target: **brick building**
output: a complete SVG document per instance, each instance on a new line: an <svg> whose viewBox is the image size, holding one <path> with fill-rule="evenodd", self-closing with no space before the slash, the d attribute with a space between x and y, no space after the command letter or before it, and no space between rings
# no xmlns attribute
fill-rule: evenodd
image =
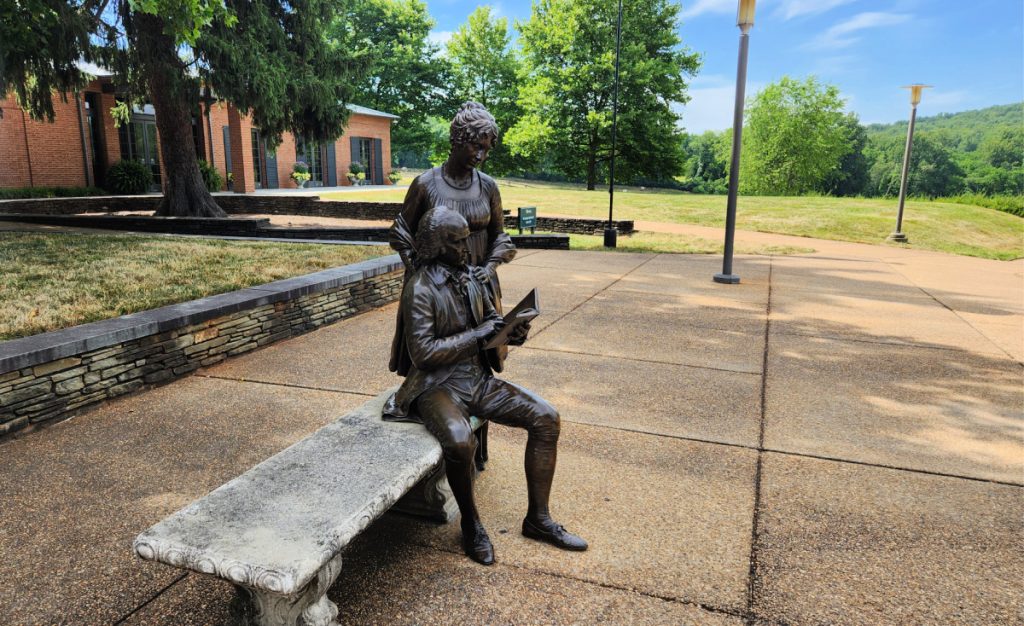
<svg viewBox="0 0 1024 626"><path fill-rule="evenodd" d="M74 97L54 101L55 123L33 121L17 104L12 94L0 102L0 188L58 186L102 186L107 167L121 159L137 159L153 168L156 191L161 181L159 143L152 106L134 111L130 124L117 128L109 110L116 104L116 90L109 77L98 77ZM312 178L306 186L334 186L350 184L346 175L353 160L363 163L368 183L386 184L391 168L390 127L397 116L350 104L351 114L342 137L324 145L285 133L279 146L271 151L248 115L243 115L230 103L218 101L202 106L200 115L192 120L197 156L215 165L226 182L231 172L231 190L242 193L262 188L292 188L296 186L290 176L294 163L299 159L310 165Z"/></svg>

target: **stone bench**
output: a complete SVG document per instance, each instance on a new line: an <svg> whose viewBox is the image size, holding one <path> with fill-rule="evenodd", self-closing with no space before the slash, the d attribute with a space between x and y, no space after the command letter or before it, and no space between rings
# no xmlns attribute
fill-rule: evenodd
<svg viewBox="0 0 1024 626"><path fill-rule="evenodd" d="M383 404L391 389L256 466L140 534L134 542L135 553L142 558L221 578L236 585L248 624L334 625L338 610L325 594L342 569L341 549L388 509L426 516L439 521L452 521L458 510L444 477L440 446L421 424L385 422L380 417ZM474 430L484 424L474 418Z"/></svg>

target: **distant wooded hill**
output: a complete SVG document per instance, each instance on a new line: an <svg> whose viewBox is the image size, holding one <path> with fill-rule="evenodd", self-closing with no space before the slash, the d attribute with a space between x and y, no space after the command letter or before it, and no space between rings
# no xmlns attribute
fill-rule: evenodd
<svg viewBox="0 0 1024 626"><path fill-rule="evenodd" d="M916 122L908 188L911 196L952 197L1024 216L1024 102L956 113L919 117ZM841 99L832 101L831 118L824 116L825 106L803 105L799 97L782 98L772 110L774 117L766 123L756 116L748 116L744 140L744 162L771 161L765 170L775 173L809 155L815 141L833 142L841 156L827 173L810 182L799 193L813 192L839 196L892 196L898 194L908 120L885 124L861 125L854 113L841 114ZM686 136L682 148L687 167L680 186L698 193L725 193L730 153L729 132ZM778 89L803 90L825 99L831 92L811 80L782 82ZM791 191L770 187L771 176L761 176L752 182L748 174L746 192L782 195ZM759 131L770 138L782 134L782 139L767 147L749 144L748 137ZM832 119L829 129L812 138L811 131L822 131L822 119ZM766 90L754 98L754 106L774 92ZM782 131L793 128L804 129L786 134Z"/></svg>
<svg viewBox="0 0 1024 626"><path fill-rule="evenodd" d="M922 131L933 135L948 147L965 151L974 151L980 146L986 136L1003 129L1020 130L1024 127L1024 102L954 113L944 113L932 116L918 117L915 123L915 133ZM869 137L896 136L905 138L909 119L887 124L870 124L865 126Z"/></svg>

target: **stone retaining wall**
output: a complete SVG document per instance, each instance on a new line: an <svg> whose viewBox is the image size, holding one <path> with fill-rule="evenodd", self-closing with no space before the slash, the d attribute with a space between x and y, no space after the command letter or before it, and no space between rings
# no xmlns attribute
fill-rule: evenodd
<svg viewBox="0 0 1024 626"><path fill-rule="evenodd" d="M88 405L138 390L146 385L165 382L226 359L397 300L401 292L403 267L397 255L390 256L185 303L21 339L0 342L0 440L18 431L67 418Z"/></svg>
<svg viewBox="0 0 1024 626"><path fill-rule="evenodd" d="M368 220L392 220L398 214L401 204L392 202L326 201L314 196L284 195L279 196L226 194L216 196L217 203L229 214L299 215ZM160 202L161 196L148 195L144 196L116 196L73 198L54 198L0 201L0 214L61 215L131 211L154 211ZM608 221L589 218L558 218L537 216L537 229L544 231L561 233L602 235ZM626 235L634 233L633 220L619 220L612 223L620 234ZM515 215L505 215L505 228L512 232L517 232L517 223Z"/></svg>
<svg viewBox="0 0 1024 626"><path fill-rule="evenodd" d="M589 218L560 218L537 216L537 230L560 233L588 235L603 235L604 231L608 224L607 220L601 220ZM632 220L620 220L611 222L619 234L630 235L634 233L634 224ZM505 217L504 224L506 231L510 233L518 233L518 221L516 215L509 215Z"/></svg>

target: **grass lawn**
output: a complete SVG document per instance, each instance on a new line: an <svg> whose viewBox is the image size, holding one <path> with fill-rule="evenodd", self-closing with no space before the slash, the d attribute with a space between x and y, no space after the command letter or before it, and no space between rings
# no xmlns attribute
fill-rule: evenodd
<svg viewBox="0 0 1024 626"><path fill-rule="evenodd" d="M379 246L350 246L246 242L111 235L94 235L23 233L0 233L0 303L0 340L16 338L159 307L326 269L390 253L390 249Z"/></svg>
<svg viewBox="0 0 1024 626"><path fill-rule="evenodd" d="M570 234L570 249L575 250L646 253L722 254L724 245L722 241L712 241L704 238L683 234L638 232L630 236L621 236L617 238L616 248L609 250L605 248L603 236ZM761 246L736 245L735 254L774 255L801 254L815 252L814 248L808 247L780 246L773 245Z"/></svg>
<svg viewBox="0 0 1024 626"><path fill-rule="evenodd" d="M738 203L737 229L835 240L906 247L994 259L1008 260L1024 256L1024 219L989 208L949 203L911 200L906 203L903 230L910 239L910 244L897 244L884 241L895 227L896 199L740 196ZM697 195L667 190L642 190L630 187L617 189L615 218L724 227L726 196ZM608 218L608 190L587 191L578 185L502 179L500 187L505 207L536 206L539 214ZM396 188L383 191L324 194L325 199L390 201L401 202L406 189Z"/></svg>

